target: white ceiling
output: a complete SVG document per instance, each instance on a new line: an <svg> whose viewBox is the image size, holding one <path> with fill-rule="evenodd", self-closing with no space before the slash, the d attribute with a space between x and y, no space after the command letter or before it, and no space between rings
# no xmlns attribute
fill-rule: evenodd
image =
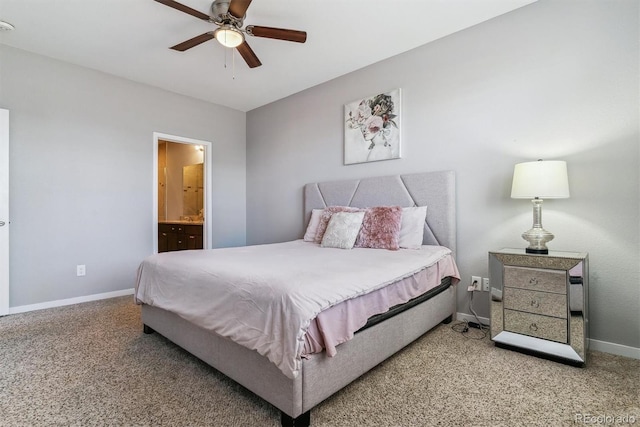
<svg viewBox="0 0 640 427"><path fill-rule="evenodd" d="M247 40L262 63L261 67L249 69L241 57L212 40L184 52L172 51L169 47L215 28L216 26L151 0L0 0L0 19L15 25L14 31L0 31L0 43L243 111L250 110L411 49L531 3L536 0L254 0L249 7L244 24L277 27L307 31L308 36L305 44L248 36ZM211 0L177 0L188 6L208 14Z"/></svg>

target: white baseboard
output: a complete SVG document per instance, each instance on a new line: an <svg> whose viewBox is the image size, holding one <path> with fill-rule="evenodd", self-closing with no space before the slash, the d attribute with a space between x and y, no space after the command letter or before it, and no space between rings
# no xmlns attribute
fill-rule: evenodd
<svg viewBox="0 0 640 427"><path fill-rule="evenodd" d="M478 316L478 319L473 315L472 314L457 312L456 315L456 320L461 321L465 321L477 323L479 321L478 320L484 325L490 325L490 319L488 318Z"/></svg>
<svg viewBox="0 0 640 427"><path fill-rule="evenodd" d="M589 342L589 349L591 350L603 352L616 355L623 356L636 359L640 359L640 348L637 348L614 343L607 342L598 340L590 339Z"/></svg>
<svg viewBox="0 0 640 427"><path fill-rule="evenodd" d="M589 349L592 350L636 359L640 359L640 348L637 348L623 345L599 340L589 339ZM458 312L455 317L459 321L477 322L476 317L470 314ZM479 317L480 322L485 325L490 325L490 318Z"/></svg>
<svg viewBox="0 0 640 427"><path fill-rule="evenodd" d="M87 302L111 298L129 295L134 295L134 288L123 290L91 295L47 302L13 307L9 307L9 315L39 310L70 305Z"/></svg>

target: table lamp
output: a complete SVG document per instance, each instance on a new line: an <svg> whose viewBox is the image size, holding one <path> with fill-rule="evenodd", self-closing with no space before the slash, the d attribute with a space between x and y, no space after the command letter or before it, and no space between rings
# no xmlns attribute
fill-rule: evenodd
<svg viewBox="0 0 640 427"><path fill-rule="evenodd" d="M511 198L529 198L533 204L533 227L522 234L522 238L530 243L525 253L542 254L548 254L546 243L553 239L554 235L543 228L541 223L543 199L566 198L570 197L566 164L566 161L537 161L520 163L515 165L512 185Z"/></svg>

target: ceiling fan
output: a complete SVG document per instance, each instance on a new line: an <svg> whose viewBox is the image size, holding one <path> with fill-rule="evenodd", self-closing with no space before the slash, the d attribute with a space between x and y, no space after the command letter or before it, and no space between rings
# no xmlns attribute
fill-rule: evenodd
<svg viewBox="0 0 640 427"><path fill-rule="evenodd" d="M160 3L208 22L215 23L218 27L215 31L210 31L178 44L170 48L179 51L185 51L214 38L226 47L236 48L250 68L258 67L262 64L245 39L245 33L254 36L302 43L306 41L307 33L302 31L261 26L249 25L243 29L243 23L246 16L246 12L252 0L214 0L211 6L209 15L172 0L154 0Z"/></svg>

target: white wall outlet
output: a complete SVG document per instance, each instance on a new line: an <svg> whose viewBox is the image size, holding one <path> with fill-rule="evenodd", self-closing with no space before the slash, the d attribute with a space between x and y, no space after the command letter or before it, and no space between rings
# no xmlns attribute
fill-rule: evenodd
<svg viewBox="0 0 640 427"><path fill-rule="evenodd" d="M76 268L77 276L85 276L86 274L86 266L84 265L77 265L77 270Z"/></svg>
<svg viewBox="0 0 640 427"><path fill-rule="evenodd" d="M482 278L482 290L488 292L490 289L489 282L489 278Z"/></svg>
<svg viewBox="0 0 640 427"><path fill-rule="evenodd" d="M481 277L479 276L473 276L471 277L470 288L473 287L473 290L478 291L482 290L481 283Z"/></svg>

